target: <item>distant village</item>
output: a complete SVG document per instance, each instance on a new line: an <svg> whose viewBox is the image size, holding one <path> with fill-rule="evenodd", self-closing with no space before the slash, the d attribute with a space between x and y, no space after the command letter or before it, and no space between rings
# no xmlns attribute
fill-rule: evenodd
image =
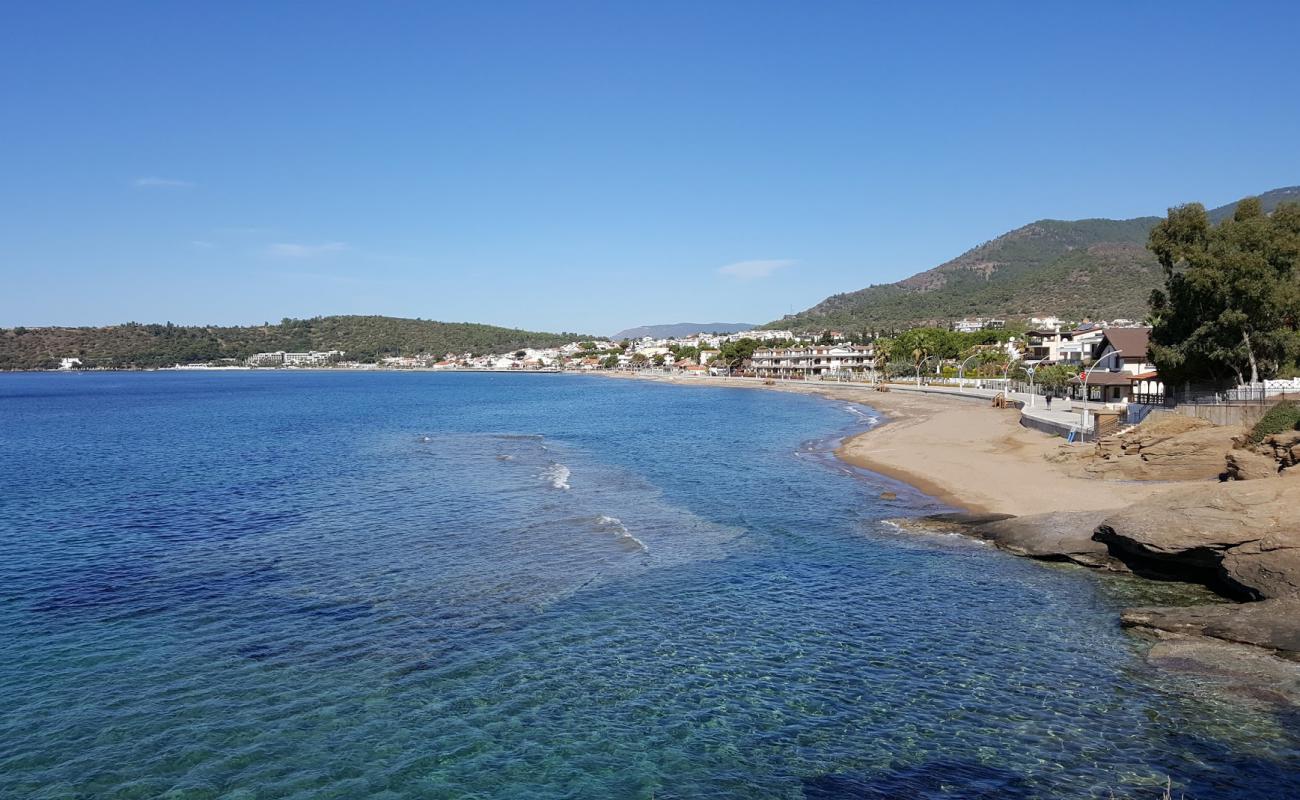
<svg viewBox="0 0 1300 800"><path fill-rule="evenodd" d="M732 333L701 332L682 337L625 339L587 339L547 348L525 348L502 354L455 353L382 355L367 361L350 360L344 351L268 352L212 363L176 364L175 370L222 370L297 369L534 372L637 372L667 376L747 377L768 380L823 380L879 383L905 381L932 385L979 386L1054 395L1122 409L1131 404L1153 407L1166 403L1166 388L1148 354L1149 328L1127 319L1080 322L1045 315L1012 321L996 318L968 318L955 321L946 327L852 333L833 329L816 333L758 329ZM79 358L62 358L59 369L79 369ZM1285 386L1271 387L1288 391L1300 390L1294 379Z"/></svg>
<svg viewBox="0 0 1300 800"><path fill-rule="evenodd" d="M1090 380L1091 399L1100 401L1155 400L1164 390L1146 356L1147 329L1128 319L1075 323L1053 316L1038 316L1009 325L1007 320L994 318L959 319L947 327L957 334L998 333L990 342L950 356L918 352L915 359L892 358L878 348L886 337L882 334L828 330L813 334L782 330L752 330L726 334L702 332L682 337L575 341L558 347L522 349L504 354L447 353L438 355L420 353L382 356L371 362L348 361L343 350L257 353L241 362L177 365L174 369L311 369L477 371L643 371L677 375L744 376L768 379L870 381L904 377L911 373L928 382L1006 372L1004 366L1014 363L1024 370L1056 365L1076 370L1093 363L1106 367ZM64 359L62 369L76 368L75 359ZM1107 354L1121 349L1123 355L1107 360Z"/></svg>

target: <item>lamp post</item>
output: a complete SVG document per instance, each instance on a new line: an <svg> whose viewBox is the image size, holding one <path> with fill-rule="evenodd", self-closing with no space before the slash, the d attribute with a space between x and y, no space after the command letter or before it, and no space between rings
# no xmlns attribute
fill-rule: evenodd
<svg viewBox="0 0 1300 800"><path fill-rule="evenodd" d="M920 377L921 371L921 367L932 358L936 358L938 356L932 355L931 356L927 356L918 363L916 368L917 372L916 377L916 384L919 388L921 384Z"/></svg>
<svg viewBox="0 0 1300 800"><path fill-rule="evenodd" d="M1096 362L1089 368L1084 370L1083 391L1083 401L1081 409L1081 423L1080 427L1081 431L1087 431L1088 380L1092 371L1098 368L1098 366L1112 356L1118 356L1122 354L1123 350L1115 350L1106 354Z"/></svg>
<svg viewBox="0 0 1300 800"><path fill-rule="evenodd" d="M971 360L978 357L981 353L977 353L966 358L961 364L959 368L959 392L964 393L964 366Z"/></svg>
<svg viewBox="0 0 1300 800"><path fill-rule="evenodd" d="M1009 372L1013 364L1018 363L1018 360L1009 360L1004 370L1003 380L1004 384L1003 390L1004 394L1009 394Z"/></svg>
<svg viewBox="0 0 1300 800"><path fill-rule="evenodd" d="M1034 383L1036 366L1028 366L1024 368L1030 380L1030 390L1031 408L1036 408L1036 395Z"/></svg>

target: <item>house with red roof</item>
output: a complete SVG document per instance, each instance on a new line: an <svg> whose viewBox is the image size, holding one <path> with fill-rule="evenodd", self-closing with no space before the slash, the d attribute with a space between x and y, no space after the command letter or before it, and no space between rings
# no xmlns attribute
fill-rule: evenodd
<svg viewBox="0 0 1300 800"><path fill-rule="evenodd" d="M1150 404L1163 404L1165 389L1154 364L1150 361L1149 348L1150 328L1144 327L1108 328L1093 349L1091 365L1072 381L1078 397L1083 397L1085 385L1088 400L1112 404L1125 405L1131 402Z"/></svg>

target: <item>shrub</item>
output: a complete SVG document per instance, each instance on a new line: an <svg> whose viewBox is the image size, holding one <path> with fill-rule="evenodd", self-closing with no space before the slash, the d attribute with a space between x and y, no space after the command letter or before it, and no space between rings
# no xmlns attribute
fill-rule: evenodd
<svg viewBox="0 0 1300 800"><path fill-rule="evenodd" d="M1252 443L1260 443L1268 436L1291 430L1300 430L1300 406L1290 401L1282 401L1273 406L1256 424L1252 430L1250 439Z"/></svg>

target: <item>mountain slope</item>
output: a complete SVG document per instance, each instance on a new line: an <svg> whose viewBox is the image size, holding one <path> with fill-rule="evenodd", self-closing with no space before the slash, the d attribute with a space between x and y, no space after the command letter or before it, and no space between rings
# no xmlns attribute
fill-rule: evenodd
<svg viewBox="0 0 1300 800"><path fill-rule="evenodd" d="M1145 246L1150 229L1162 218L1153 216L1126 220L1091 219L1074 221L1038 220L976 247L950 261L897 282L832 296L807 310L765 325L809 331L829 328L884 329L943 323L966 316L1027 317L1038 314L1052 314L1072 319L1143 318L1150 292L1162 284L1161 269ZM1288 187L1259 195L1267 212L1280 202L1300 200L1300 187ZM1230 216L1236 203L1209 212L1215 220Z"/></svg>
<svg viewBox="0 0 1300 800"><path fill-rule="evenodd" d="M127 367L152 367L229 358L242 359L254 353L272 351L344 350L348 358L372 359L394 353L504 352L525 347L555 346L582 338L577 334L540 333L472 323L449 323L378 316L331 316L302 320L286 319L278 324L258 326L189 326L128 324L98 328L20 328L0 330L0 369L30 369L52 367L61 357L78 357L96 366Z"/></svg>
<svg viewBox="0 0 1300 800"><path fill-rule="evenodd" d="M1300 186L1292 186L1271 190L1257 196L1265 213L1271 213L1279 203L1290 202L1300 202ZM1211 221L1217 223L1231 216L1237 205L1235 202L1208 211Z"/></svg>
<svg viewBox="0 0 1300 800"><path fill-rule="evenodd" d="M753 329L756 325L747 323L727 323L723 322L697 323L679 323L641 326L623 330L611 337L615 340L628 339L637 339L648 336L654 338L684 337L692 334L704 332L713 333L728 333L739 332Z"/></svg>

